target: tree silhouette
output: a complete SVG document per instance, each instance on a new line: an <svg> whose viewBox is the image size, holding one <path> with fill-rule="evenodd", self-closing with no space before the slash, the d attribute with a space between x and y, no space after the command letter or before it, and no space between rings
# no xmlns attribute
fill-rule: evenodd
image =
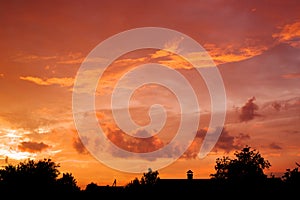
<svg viewBox="0 0 300 200"><path fill-rule="evenodd" d="M233 154L237 157L234 159L230 159L229 157L217 158L215 167L216 173L214 174L210 174L211 177L217 179L235 181L260 181L268 177L264 173L263 169L268 169L271 165L268 160L265 160L258 151L250 149L252 147L246 146L239 152L237 151Z"/></svg>
<svg viewBox="0 0 300 200"><path fill-rule="evenodd" d="M229 178L229 171L231 160L228 156L224 156L221 158L217 158L216 160L216 164L214 168L215 168L216 172L215 174L214 174L209 175L216 179L220 180L224 180Z"/></svg>
<svg viewBox="0 0 300 200"><path fill-rule="evenodd" d="M80 189L77 185L77 181L76 180L72 174L67 172L68 173L63 173L63 176L57 180L58 187L60 192L76 192L80 191Z"/></svg>
<svg viewBox="0 0 300 200"><path fill-rule="evenodd" d="M142 185L151 186L149 187L156 185L159 180L160 179L158 175L159 175L159 172L157 171L153 171L151 170L153 169L149 168L147 173L143 173L143 176L141 177L141 181L140 181Z"/></svg>
<svg viewBox="0 0 300 200"><path fill-rule="evenodd" d="M286 171L282 177L282 178L284 182L293 184L296 183L300 183L300 172L298 171L298 167L296 167L292 170L288 169L286 169ZM300 166L297 164L296 162L297 166Z"/></svg>
<svg viewBox="0 0 300 200"><path fill-rule="evenodd" d="M299 164L293 169L287 169L281 179L273 176L268 179L262 170L267 169L271 166L268 160L265 160L258 151L251 149L248 145L240 151L236 151L234 160L228 157L217 158L215 167L216 173L209 176L213 177L209 180L198 180L188 181L176 180L170 185L164 185L172 182L169 181L165 182L160 180L158 171L153 171L150 167L147 173L144 173L140 179L136 178L129 182L125 187L115 186L100 186L92 182L86 186L85 190L81 190L77 185L75 177L71 173L65 172L59 179L60 172L57 168L61 167L50 159L38 160L39 161L27 160L16 165L9 164L0 169L0 191L2 195L9 194L11 198L16 197L22 197L26 195L32 199L36 197L39 199L46 194L48 198L67 193L68 197L93 198L95 194L108 195L111 197L118 197L122 198L135 196L140 197L142 195L149 197L156 198L163 192L169 196L171 192L176 198L178 194L192 195L196 192L200 191L204 194L211 194L223 196L225 194L232 197L243 198L246 193L248 198L263 197L258 194L267 194L269 198L281 195L285 198L297 194L300 183L300 173L298 170Z"/></svg>
<svg viewBox="0 0 300 200"><path fill-rule="evenodd" d="M41 191L48 190L54 186L57 178L60 173L58 170L59 165L56 164L49 159L45 159L37 162L33 160L28 160L24 162L21 162L15 166L10 164L6 166L0 170L0 176L1 188L5 190L5 191L13 189L15 191L27 191L39 189L37 190Z"/></svg>
<svg viewBox="0 0 300 200"><path fill-rule="evenodd" d="M149 168L147 173L143 173L143 175L140 179L140 181L136 176L135 179L129 182L125 187L125 189L132 191L137 191L137 190L141 191L150 190L154 188L154 185L155 187L160 179L159 174L158 170L154 171L151 170L153 169Z"/></svg>
<svg viewBox="0 0 300 200"><path fill-rule="evenodd" d="M73 192L81 190L76 184L77 184L75 179L71 173L63 173L63 176L59 179L60 171L57 169L61 166L50 159L45 159L36 161L29 159L16 165L9 164L2 169L0 169L0 192L5 193L19 194L24 193L36 194L37 192L42 193L46 193L53 194L59 192Z"/></svg>
<svg viewBox="0 0 300 200"><path fill-rule="evenodd" d="M125 185L125 188L128 190L137 189L141 187L141 185L140 181L136 176L134 179L129 182L129 183Z"/></svg>
<svg viewBox="0 0 300 200"><path fill-rule="evenodd" d="M99 187L96 183L92 182L88 184L87 183L85 190L86 192L93 193L97 192L99 189Z"/></svg>

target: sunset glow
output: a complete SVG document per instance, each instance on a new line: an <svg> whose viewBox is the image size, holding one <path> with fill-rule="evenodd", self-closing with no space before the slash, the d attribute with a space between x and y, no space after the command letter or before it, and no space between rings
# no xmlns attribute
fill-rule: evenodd
<svg viewBox="0 0 300 200"><path fill-rule="evenodd" d="M258 150L264 158L270 161L271 167L266 173L281 177L287 168L293 168L296 162L300 163L300 12L300 2L296 0L280 1L227 1L223 0L203 1L194 0L182 1L140 1L136 0L114 1L69 1L6 0L0 2L0 52L0 166L25 160L49 158L60 164L62 171L72 172L81 188L92 182L102 185L111 185L116 178L118 185L124 185L136 177L140 177L149 164L159 162L163 163L182 150L182 146L171 142L180 126L183 114L191 119L190 123L185 124L184 131L193 126L192 119L199 114L200 120L196 131L185 133L187 138L194 136L192 140L186 141L189 145L186 151L175 161L159 170L159 177L164 178L186 178L186 170L193 170L195 178L207 178L213 173L216 158L232 154L246 145ZM79 69L84 63L97 66L107 61L105 57L92 57L90 53L106 39L124 31L143 27L160 27L180 32L192 38L203 47L203 51L188 53L184 59L181 55L186 38L168 38L162 49L141 49L125 53L107 67L99 81L93 70L83 70L84 77L89 77L76 85ZM117 170L100 161L87 147L92 138L80 137L77 127L90 127L90 122L83 124L74 124L74 96L76 92L94 95L95 109L84 113L87 118L93 115L105 133L105 137L121 149L136 153L135 156L117 151L113 148L105 148L100 141L95 140L93 148L102 149L107 159L115 166L124 170ZM211 68L216 67L222 78L226 94L226 109L224 126L209 130L210 122L213 112L211 95L205 79L199 75L192 63L197 63L199 68ZM161 78L164 83L172 85L174 89L154 83L142 85L133 92L128 105L128 112L137 127L143 127L126 134L124 129L130 129L134 125L117 123L116 116L125 109L122 97L114 101L116 107L112 108L112 95L116 92L124 93L147 79L143 73ZM185 113L181 113L182 109L179 97L186 96L188 88L181 81L171 81L169 71L177 71L172 77L183 77L189 81L199 103L199 109L187 102ZM219 128L221 134L213 148L205 158L199 158L198 154L207 134L212 134ZM159 154L161 158L146 156L140 153L151 152L167 146L168 150ZM96 90L79 90L97 80ZM134 165L135 169L141 169L138 173L125 172ZM131 160L132 164L125 165L118 159ZM162 66L169 66L161 70L151 71ZM147 130L152 118L154 125ZM144 166L136 164L142 161L146 162ZM120 121L127 122L122 114ZM107 49L107 53L113 53L111 49Z"/></svg>

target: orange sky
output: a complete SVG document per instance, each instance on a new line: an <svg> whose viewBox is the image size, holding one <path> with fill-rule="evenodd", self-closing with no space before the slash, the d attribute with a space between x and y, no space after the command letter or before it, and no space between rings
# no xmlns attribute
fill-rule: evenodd
<svg viewBox="0 0 300 200"><path fill-rule="evenodd" d="M121 148L138 153L163 147L174 135L180 121L178 103L174 94L167 89L157 85L150 85L140 88L134 92L131 103L131 115L139 125L143 126L149 123L148 109L152 104L162 104L169 114L164 128L160 133L145 141L127 138L115 123L110 108L110 99L114 84L130 69L151 61L166 65L176 69L192 82L198 98L201 100L201 117L194 141L188 149L178 160L159 170L160 178L186 178L185 172L189 169L194 170L194 178L208 178L210 173L214 173L215 158L225 155L232 155L234 151L239 150L246 144L258 150L272 165L266 173L281 176L287 168L295 168L295 162L300 162L300 124L300 58L300 1L231 1L226 0L202 1L195 0L179 1L137 1L132 0L118 1L33 1L8 0L0 2L0 86L0 165L6 165L5 158L8 157L8 163L15 163L30 158L38 159L50 156L55 162L60 163L62 172L72 172L81 188L92 181L100 185L112 184L117 178L117 184L122 185L137 177L141 177L142 173L131 173L111 168L98 160L83 146L74 122L72 108L72 95L77 73L88 54L101 42L117 33L138 27L162 27L175 30L188 35L204 47L215 63L223 79L226 93L226 119L220 138L209 155L201 159L197 156L210 119L210 102L204 82L199 79L186 61L165 51L151 50L128 53L114 62L107 70L99 82L95 98L98 119L108 138ZM180 41L173 41L166 41L166 50L178 47ZM108 152L117 161L125 155ZM141 77L128 74L127 78L132 78L136 81L142 81ZM152 134L141 129L133 135Z"/></svg>

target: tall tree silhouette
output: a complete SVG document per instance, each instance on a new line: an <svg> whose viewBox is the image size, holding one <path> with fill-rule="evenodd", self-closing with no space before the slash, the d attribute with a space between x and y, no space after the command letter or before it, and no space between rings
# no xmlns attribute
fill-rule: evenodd
<svg viewBox="0 0 300 200"><path fill-rule="evenodd" d="M264 169L268 169L271 165L269 161L264 159L259 152L255 150L251 150L252 147L246 146L239 152L237 151L233 154L237 157L235 159L231 159L228 157L223 156L223 158L217 158L215 167L216 173L214 174L210 174L211 177L216 179L236 181L256 181L254 180L260 181L268 177L264 173Z"/></svg>

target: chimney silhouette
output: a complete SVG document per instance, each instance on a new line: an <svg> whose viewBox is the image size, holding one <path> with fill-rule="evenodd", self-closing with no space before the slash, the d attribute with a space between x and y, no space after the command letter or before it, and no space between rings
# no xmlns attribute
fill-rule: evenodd
<svg viewBox="0 0 300 200"><path fill-rule="evenodd" d="M188 180L192 180L193 178L193 171L189 170L185 173L187 173L187 178Z"/></svg>

